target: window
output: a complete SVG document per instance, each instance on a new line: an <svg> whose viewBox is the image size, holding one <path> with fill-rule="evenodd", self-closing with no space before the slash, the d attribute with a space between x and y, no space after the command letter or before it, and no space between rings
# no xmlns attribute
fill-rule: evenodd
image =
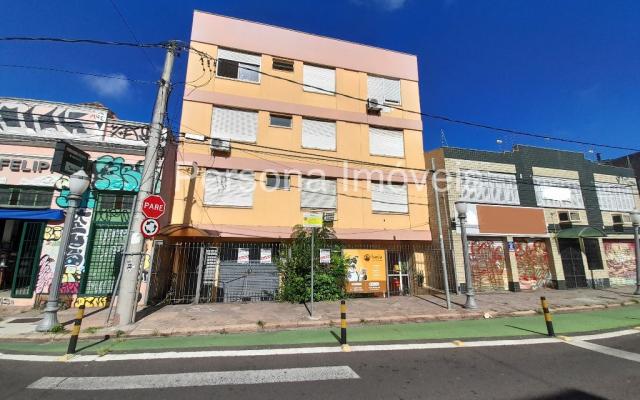
<svg viewBox="0 0 640 400"><path fill-rule="evenodd" d="M217 170L211 169L206 172L205 182L204 204L215 206L246 207L251 207L253 203L253 195L255 184L253 172L241 172L226 170Z"/></svg>
<svg viewBox="0 0 640 400"><path fill-rule="evenodd" d="M212 123L212 137L216 139L220 139L228 141L249 142L256 142L256 136L258 124L258 113L254 111L246 111L233 109L221 108L213 108Z"/></svg>
<svg viewBox="0 0 640 400"><path fill-rule="evenodd" d="M290 178L288 175L272 174L268 174L266 177L266 187L272 189L286 190L290 190Z"/></svg>
<svg viewBox="0 0 640 400"><path fill-rule="evenodd" d="M276 127L287 128L291 128L292 126L292 116L283 115L271 114L270 115L270 126Z"/></svg>
<svg viewBox="0 0 640 400"><path fill-rule="evenodd" d="M273 62L272 67L274 70L278 70L291 72L294 71L294 62L291 60L277 58L273 58Z"/></svg>
<svg viewBox="0 0 640 400"><path fill-rule="evenodd" d="M484 171L460 170L460 200L476 203L520 205L517 183L515 175L511 174L499 173Z"/></svg>
<svg viewBox="0 0 640 400"><path fill-rule="evenodd" d="M395 157L404 157L404 150L403 131L391 130L381 128L371 127L369 129L369 147L371 155L377 155Z"/></svg>
<svg viewBox="0 0 640 400"><path fill-rule="evenodd" d="M96 199L97 197L95 208L94 221L101 224L102 222L112 224L117 223L127 225L129 220L135 198L135 196L129 192L105 191L96 193Z"/></svg>
<svg viewBox="0 0 640 400"><path fill-rule="evenodd" d="M635 198L633 188L629 185L605 183L596 182L595 185L600 209L604 211L616 211L629 212L635 210Z"/></svg>
<svg viewBox="0 0 640 400"><path fill-rule="evenodd" d="M313 149L328 150L336 151L336 123L334 122L322 121L310 119L302 119L302 147Z"/></svg>
<svg viewBox="0 0 640 400"><path fill-rule="evenodd" d="M585 253L589 270L603 270L603 265L600 251L599 240L591 238L583 238Z"/></svg>
<svg viewBox="0 0 640 400"><path fill-rule="evenodd" d="M534 186L536 197L537 205L543 207L583 209L584 205L579 181L571 179L544 177L534 176Z"/></svg>
<svg viewBox="0 0 640 400"><path fill-rule="evenodd" d="M303 90L309 92L328 94L333 95L335 91L335 69L333 69L315 66L305 64L303 67Z"/></svg>
<svg viewBox="0 0 640 400"><path fill-rule="evenodd" d="M372 197L372 211L375 212L402 213L408 213L408 203L407 186L403 184L393 184L373 183L371 195Z"/></svg>
<svg viewBox="0 0 640 400"><path fill-rule="evenodd" d="M53 189L47 188L12 186L0 186L0 207L13 207L18 208L22 207L29 208L50 208L53 195Z"/></svg>
<svg viewBox="0 0 640 400"><path fill-rule="evenodd" d="M218 51L217 72L217 76L251 82L260 82L260 75L261 55L235 51L219 48Z"/></svg>
<svg viewBox="0 0 640 400"><path fill-rule="evenodd" d="M337 197L337 189L336 180L332 180L317 178L301 178L301 208L320 209L336 209Z"/></svg>
<svg viewBox="0 0 640 400"><path fill-rule="evenodd" d="M374 76L368 76L368 99L377 99L382 104L390 104L397 105L401 104L401 95L400 80Z"/></svg>

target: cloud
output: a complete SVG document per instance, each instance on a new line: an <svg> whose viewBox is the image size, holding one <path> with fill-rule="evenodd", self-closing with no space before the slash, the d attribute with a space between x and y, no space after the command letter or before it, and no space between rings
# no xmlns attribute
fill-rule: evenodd
<svg viewBox="0 0 640 400"><path fill-rule="evenodd" d="M119 97L127 95L130 89L130 84L125 75L120 73L111 75L115 78L95 76L89 76L83 77L84 82L99 95L105 97Z"/></svg>
<svg viewBox="0 0 640 400"><path fill-rule="evenodd" d="M372 5L388 11L393 11L397 10L401 8L406 4L407 0L351 0L351 2L357 5Z"/></svg>

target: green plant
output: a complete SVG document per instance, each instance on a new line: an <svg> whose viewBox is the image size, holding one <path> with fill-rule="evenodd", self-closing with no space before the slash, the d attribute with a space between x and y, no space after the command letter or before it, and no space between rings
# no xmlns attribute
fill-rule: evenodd
<svg viewBox="0 0 640 400"><path fill-rule="evenodd" d="M118 330L115 332L116 338L120 338L126 334L127 333L121 330Z"/></svg>
<svg viewBox="0 0 640 400"><path fill-rule="evenodd" d="M157 328L153 330L151 335L154 336L160 336L160 332Z"/></svg>
<svg viewBox="0 0 640 400"><path fill-rule="evenodd" d="M264 328L266 324L264 321L260 320L259 321L258 319L257 324L261 329L265 329Z"/></svg>
<svg viewBox="0 0 640 400"><path fill-rule="evenodd" d="M418 271L416 274L416 282L418 287L422 287L424 283L425 279L424 274L422 271Z"/></svg>
<svg viewBox="0 0 640 400"><path fill-rule="evenodd" d="M52 333L56 334L58 333L62 333L66 332L66 330L63 325L60 324L56 324L51 328L49 332Z"/></svg>
<svg viewBox="0 0 640 400"><path fill-rule="evenodd" d="M96 353L98 354L97 355L101 357L106 355L111 352L111 348L109 347L105 347L98 349Z"/></svg>
<svg viewBox="0 0 640 400"><path fill-rule="evenodd" d="M85 329L84 328L83 332L89 334L95 334L98 330L100 328L96 327L89 327Z"/></svg>
<svg viewBox="0 0 640 400"><path fill-rule="evenodd" d="M300 225L296 225L293 230L291 243L278 261L278 267L281 274L281 286L278 297L279 301L286 301L294 303L301 303L309 301L311 295L310 282L311 239L312 232ZM347 260L342 255L342 246L336 239L334 231L329 226L317 229L315 240L314 297L314 301L324 301L337 300L343 298L347 271ZM320 249L330 249L331 253L330 264L319 264L319 257Z"/></svg>

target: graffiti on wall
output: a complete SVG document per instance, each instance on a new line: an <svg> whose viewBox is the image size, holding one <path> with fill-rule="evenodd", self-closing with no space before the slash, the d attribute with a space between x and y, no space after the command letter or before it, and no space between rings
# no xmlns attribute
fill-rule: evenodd
<svg viewBox="0 0 640 400"><path fill-rule="evenodd" d="M149 126L147 125L120 124L114 123L108 123L106 130L106 135L115 138L136 141L142 141L147 142L149 135Z"/></svg>
<svg viewBox="0 0 640 400"><path fill-rule="evenodd" d="M506 265L504 245L502 241L484 240L469 240L469 252L474 288L479 291L489 291L507 289L506 284Z"/></svg>
<svg viewBox="0 0 640 400"><path fill-rule="evenodd" d="M38 294L44 293L48 293L50 288L53 275L53 271L55 267L55 259L48 254L43 254L40 259L39 266L39 271L36 286L35 292Z"/></svg>
<svg viewBox="0 0 640 400"><path fill-rule="evenodd" d="M48 224L45 228L43 240L43 244L40 258L38 275L36 283L35 292L37 294L48 293L50 288L51 283L53 276L53 272L59 249L62 230L62 225L58 224Z"/></svg>
<svg viewBox="0 0 640 400"><path fill-rule="evenodd" d="M44 236L44 240L47 241L56 241L60 240L62 233L62 226L58 225L47 225L45 228Z"/></svg>
<svg viewBox="0 0 640 400"><path fill-rule="evenodd" d="M90 296L82 297L77 297L74 303L75 308L81 306L79 305L84 305L89 308L103 308L108 306L110 302L110 296Z"/></svg>
<svg viewBox="0 0 640 400"><path fill-rule="evenodd" d="M610 285L632 285L636 283L636 270L635 249L633 241L617 240L604 240L603 242L607 267L609 271Z"/></svg>
<svg viewBox="0 0 640 400"><path fill-rule="evenodd" d="M97 136L104 130L107 118L107 111L103 110L69 105L8 99L1 99L0 104L0 133L40 136L72 137L83 135Z"/></svg>
<svg viewBox="0 0 640 400"><path fill-rule="evenodd" d="M516 257L520 289L525 290L534 290L552 286L552 276L550 266L550 259L547 245L545 240L522 240L515 242L516 246L515 255Z"/></svg>
<svg viewBox="0 0 640 400"><path fill-rule="evenodd" d="M64 267L62 279L62 283L60 289L60 293L71 294L78 293L82 272L84 268L84 263L88 241L89 226L91 219L91 210L87 209L78 209L70 232L69 243L65 254Z"/></svg>
<svg viewBox="0 0 640 400"><path fill-rule="evenodd" d="M94 208L96 202L94 190L115 191L138 191L142 180L143 160L133 165L125 163L124 158L105 155L96 159L93 166L92 190L86 191L81 202L81 207ZM69 193L67 177L61 177L54 187L61 192L56 200L56 204L62 208L68 208L68 199Z"/></svg>

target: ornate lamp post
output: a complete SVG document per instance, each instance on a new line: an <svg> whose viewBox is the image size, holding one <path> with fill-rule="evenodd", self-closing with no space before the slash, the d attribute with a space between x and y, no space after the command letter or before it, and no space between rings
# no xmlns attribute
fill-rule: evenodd
<svg viewBox="0 0 640 400"><path fill-rule="evenodd" d="M464 265L466 292L466 301L464 307L468 309L476 309L477 305L475 299L475 291L473 286L472 275L469 256L467 233L466 234L467 203L459 201L455 203L455 207L458 214L462 239Z"/></svg>
<svg viewBox="0 0 640 400"><path fill-rule="evenodd" d="M634 231L635 252L636 264L636 289L633 295L640 295L640 236L639 232L640 228L640 211L636 210L631 213L631 218Z"/></svg>
<svg viewBox="0 0 640 400"><path fill-rule="evenodd" d="M66 213L61 240L55 267L49 291L49 295L44 312L44 318L36 327L36 331L43 332L49 331L58 325L57 312L59 308L59 290L63 272L65 255L69 240L71 230L79 201L89 185L90 179L83 170L79 170L69 177L69 189L70 193L68 197L69 203Z"/></svg>

